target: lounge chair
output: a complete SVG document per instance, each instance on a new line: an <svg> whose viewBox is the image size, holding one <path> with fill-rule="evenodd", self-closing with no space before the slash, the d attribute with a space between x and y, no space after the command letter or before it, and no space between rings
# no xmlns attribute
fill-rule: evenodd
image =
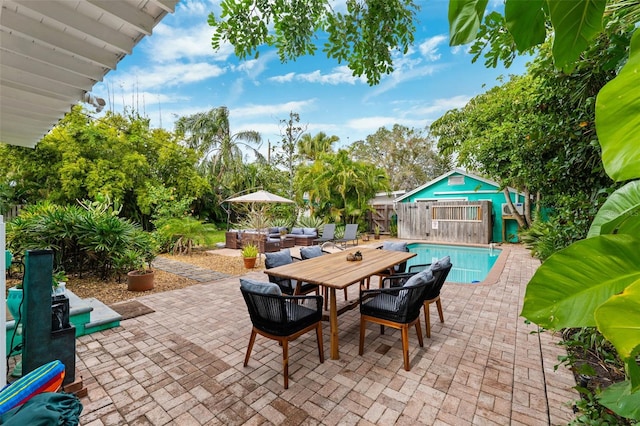
<svg viewBox="0 0 640 426"><path fill-rule="evenodd" d="M335 229L336 225L334 224L325 224L323 228L321 237L313 240L313 244L316 245L320 245L326 242L333 241L335 238Z"/></svg>
<svg viewBox="0 0 640 426"><path fill-rule="evenodd" d="M358 243L358 224L346 224L345 231L343 237L334 241L335 245L340 245L345 249L350 243L357 247Z"/></svg>

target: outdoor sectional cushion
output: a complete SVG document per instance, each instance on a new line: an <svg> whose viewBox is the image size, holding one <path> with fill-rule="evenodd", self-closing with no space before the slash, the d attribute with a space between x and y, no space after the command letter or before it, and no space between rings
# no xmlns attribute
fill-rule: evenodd
<svg viewBox="0 0 640 426"><path fill-rule="evenodd" d="M241 288L245 289L245 290L257 293L264 294L282 295L280 287L276 284L269 282L264 282L245 278L241 278L240 281Z"/></svg>
<svg viewBox="0 0 640 426"><path fill-rule="evenodd" d="M295 227L291 229L291 234L296 235L301 235L305 232L303 232L303 228Z"/></svg>
<svg viewBox="0 0 640 426"><path fill-rule="evenodd" d="M308 235L316 237L317 235L317 233L315 228L303 228L303 233L306 237Z"/></svg>

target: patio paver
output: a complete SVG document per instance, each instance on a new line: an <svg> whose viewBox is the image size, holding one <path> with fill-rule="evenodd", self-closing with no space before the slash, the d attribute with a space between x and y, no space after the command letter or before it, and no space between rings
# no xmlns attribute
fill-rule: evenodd
<svg viewBox="0 0 640 426"><path fill-rule="evenodd" d="M513 246L498 282L488 285L445 284L442 293L445 322L440 323L432 311L432 335L420 349L413 329L410 335L411 372L404 371L399 331L389 329L381 336L378 327L368 326L363 357L358 355L359 313L357 309L340 316L340 360L330 360L325 346L325 362L320 365L313 333L302 336L290 346L290 388L285 391L282 384L281 349L276 343L258 336L248 367L242 367L251 325L236 276L203 283L180 290L137 298L156 312L120 322L120 327L80 337L77 341L78 372L88 389L80 424L87 426L129 424L133 425L306 424L336 425L341 424L518 425L565 424L574 416L567 402L578 398L572 373L564 367L554 370L558 355L564 352L553 335L532 333L536 328L519 317L526 284L539 264L524 248ZM248 275L266 281L268 277L260 271ZM330 328L325 322L323 329L326 343ZM358 289L353 285L350 295L355 298Z"/></svg>

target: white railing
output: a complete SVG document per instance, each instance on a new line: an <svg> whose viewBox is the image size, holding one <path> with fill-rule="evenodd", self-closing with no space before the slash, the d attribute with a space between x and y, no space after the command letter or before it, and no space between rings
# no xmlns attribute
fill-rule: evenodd
<svg viewBox="0 0 640 426"><path fill-rule="evenodd" d="M480 205L447 205L441 206L435 205L431 207L432 215L432 220L443 221L472 222L481 222L483 212Z"/></svg>

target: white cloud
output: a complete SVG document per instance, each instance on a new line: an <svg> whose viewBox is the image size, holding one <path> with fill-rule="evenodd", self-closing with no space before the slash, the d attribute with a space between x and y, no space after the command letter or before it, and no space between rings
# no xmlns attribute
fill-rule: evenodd
<svg viewBox="0 0 640 426"><path fill-rule="evenodd" d="M438 46L447 40L447 35L437 35L426 40L420 44L418 48L421 54L429 61L436 61L440 59L441 55L438 51Z"/></svg>
<svg viewBox="0 0 640 426"><path fill-rule="evenodd" d="M155 27L153 36L148 38L148 42L145 45L145 51L150 61L155 62L173 62L181 59L186 60L194 60L207 57L215 61L226 61L233 52L232 46L224 43L218 51L214 51L211 45L211 38L214 30L205 22L197 25L188 25L178 28L169 26L161 22Z"/></svg>
<svg viewBox="0 0 640 426"><path fill-rule="evenodd" d="M412 114L428 115L432 115L438 113L443 113L449 110L453 109L462 108L468 103L471 98L472 97L464 95L460 95L449 98L443 98L434 100L430 105L422 106L412 110Z"/></svg>
<svg viewBox="0 0 640 426"><path fill-rule="evenodd" d="M207 16L210 11L207 6L203 2L195 0L182 0L177 4L177 8L181 14L185 14L189 16L193 16L202 17Z"/></svg>
<svg viewBox="0 0 640 426"><path fill-rule="evenodd" d="M309 100L299 101L293 101L280 104L274 104L254 105L250 104L237 108L232 108L229 115L238 118L243 118L261 116L266 116L273 117L277 120L287 115L292 111L300 113L313 106L316 101L314 98Z"/></svg>
<svg viewBox="0 0 640 426"><path fill-rule="evenodd" d="M275 51L271 51L266 53L259 56L259 58L255 59L241 61L237 66L233 67L233 70L244 72L250 79L255 80L262 74L267 67L268 63L278 57Z"/></svg>
<svg viewBox="0 0 640 426"><path fill-rule="evenodd" d="M361 77L356 77L352 75L352 71L346 66L340 66L332 69L332 73L324 74L319 70L316 70L310 73L297 74L292 72L279 76L269 78L269 81L284 83L296 81L334 85L336 85L345 83L354 85L358 82L365 82L365 79Z"/></svg>
<svg viewBox="0 0 640 426"><path fill-rule="evenodd" d="M147 68L134 67L127 74L122 74L112 80L112 84L122 87L125 90L145 90L171 87L200 82L213 77L217 77L225 73L225 69L218 66L202 62L198 63L181 64L179 63L168 65L157 65Z"/></svg>

